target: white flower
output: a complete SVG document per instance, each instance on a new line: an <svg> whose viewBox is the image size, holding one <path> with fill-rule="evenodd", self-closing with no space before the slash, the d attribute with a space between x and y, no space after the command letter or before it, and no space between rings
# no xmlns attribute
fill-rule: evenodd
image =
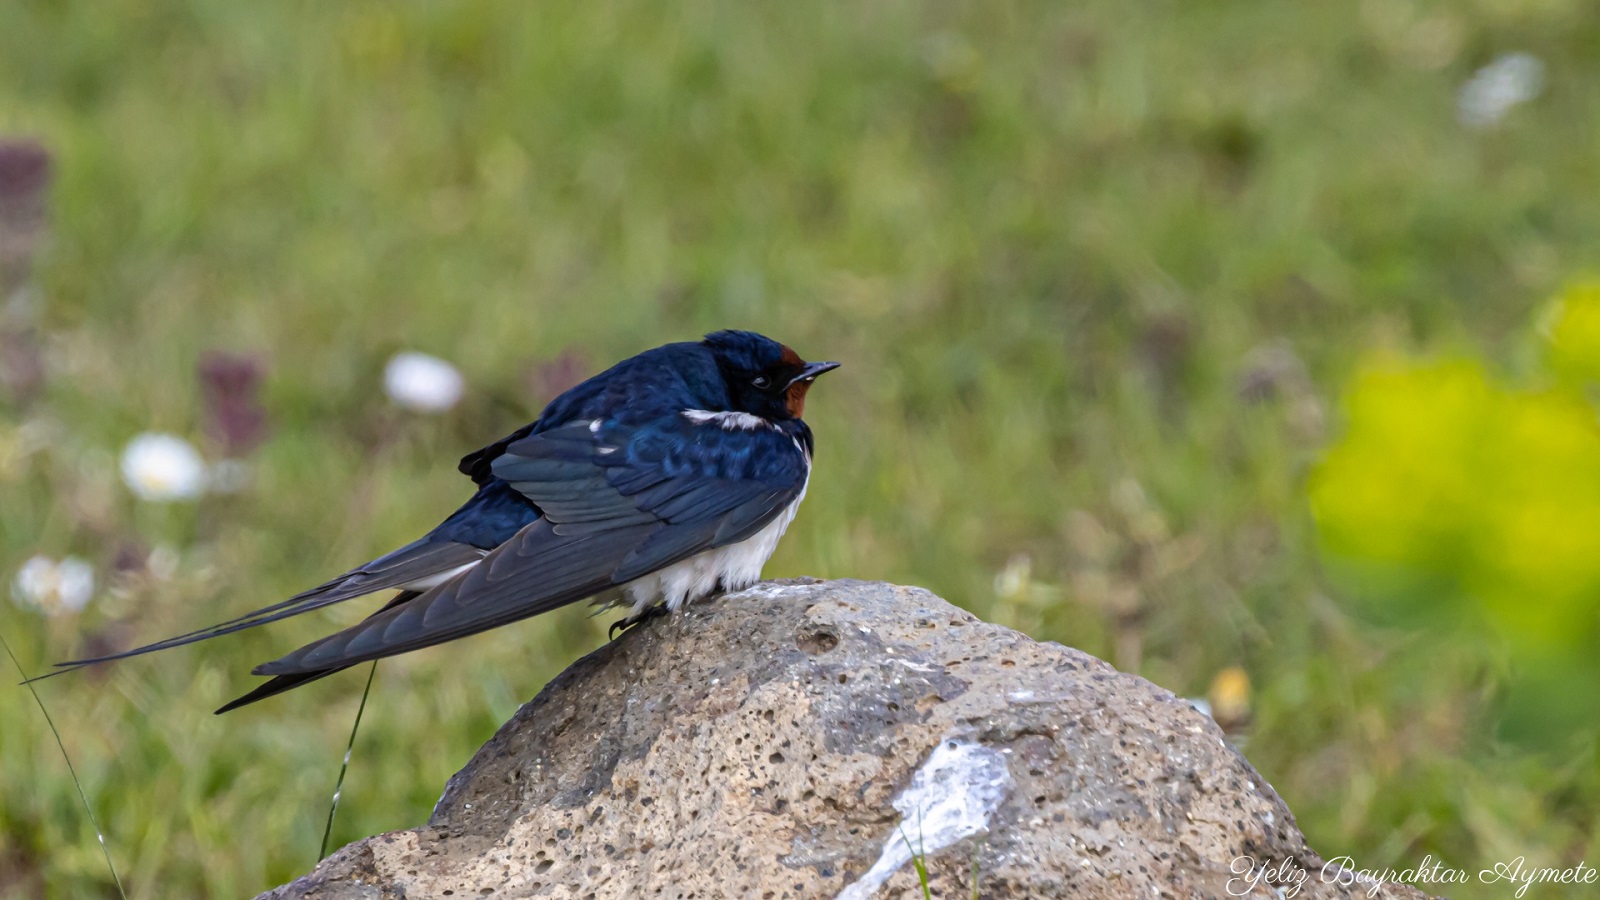
<svg viewBox="0 0 1600 900"><path fill-rule="evenodd" d="M1541 60L1528 53L1520 52L1502 55L1476 72L1460 89L1457 100L1458 117L1463 124L1476 128L1486 128L1498 124L1511 109L1538 96L1544 87L1545 67Z"/></svg>
<svg viewBox="0 0 1600 900"><path fill-rule="evenodd" d="M203 493L206 481L206 467L198 451L187 441L174 435L148 432L136 436L124 449L121 459L121 470L125 483L139 498L150 501L193 500Z"/></svg>
<svg viewBox="0 0 1600 900"><path fill-rule="evenodd" d="M47 557L36 555L26 561L18 571L12 583L13 598L21 605L37 609L51 615L79 612L87 605L94 593L95 578L92 566L80 558L69 556L58 562Z"/></svg>
<svg viewBox="0 0 1600 900"><path fill-rule="evenodd" d="M448 361L426 354L408 351L396 354L386 365L384 376L385 389L390 398L400 405L418 412L437 413L450 409L460 400L464 390L464 381L460 373Z"/></svg>

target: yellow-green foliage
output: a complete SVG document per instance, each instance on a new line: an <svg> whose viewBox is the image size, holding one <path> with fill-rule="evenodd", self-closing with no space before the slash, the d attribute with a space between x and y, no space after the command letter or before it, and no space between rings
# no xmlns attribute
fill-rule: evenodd
<svg viewBox="0 0 1600 900"><path fill-rule="evenodd" d="M1545 317L1542 330L1548 346L1548 358L1552 369L1568 383L1581 388L1586 385L1600 384L1600 281L1582 281L1569 286L1551 305Z"/></svg>
<svg viewBox="0 0 1600 900"><path fill-rule="evenodd" d="M1374 613L1411 624L1460 622L1504 638L1521 687L1510 700L1512 719L1537 738L1590 730L1599 706L1577 685L1595 683L1600 664L1600 420L1586 390L1600 369L1600 288L1586 282L1565 290L1547 314L1546 357L1557 378L1537 378L1538 386L1518 387L1490 373L1480 360L1464 357L1425 361L1384 353L1362 363L1344 399L1346 432L1314 474L1310 497L1324 544L1337 555L1363 565L1350 593Z"/></svg>

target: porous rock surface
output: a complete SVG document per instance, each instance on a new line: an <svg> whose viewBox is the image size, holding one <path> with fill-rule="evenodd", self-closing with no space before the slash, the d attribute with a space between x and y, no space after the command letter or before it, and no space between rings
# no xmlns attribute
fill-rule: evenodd
<svg viewBox="0 0 1600 900"><path fill-rule="evenodd" d="M278 900L465 897L548 898L919 898L923 895L905 847L920 845L935 898L970 898L975 871L981 898L1267 897L1288 895L1294 873L1306 873L1296 897L1421 897L1407 887L1330 883L1283 802L1207 718L1167 691L1075 650L981 621L925 591L876 582L765 583L646 623L576 663L521 709L448 784L427 825L351 843L300 879L261 896ZM905 800L914 781L944 799L912 809ZM929 769L941 745L976 763ZM1273 872L1255 883L1238 875L1242 856Z"/></svg>

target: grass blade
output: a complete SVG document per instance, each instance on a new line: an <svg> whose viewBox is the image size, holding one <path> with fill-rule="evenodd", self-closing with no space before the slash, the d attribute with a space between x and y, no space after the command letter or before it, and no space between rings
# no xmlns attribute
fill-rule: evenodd
<svg viewBox="0 0 1600 900"><path fill-rule="evenodd" d="M76 790L101 847L103 855L120 898L127 900L127 893L113 862L103 833L59 732L36 687L28 682L29 676L1 632L0 645L11 660L42 713L63 757Z"/></svg>
<svg viewBox="0 0 1600 900"><path fill-rule="evenodd" d="M913 846L905 832L903 821L900 827L900 834L911 856L911 860L924 900L932 900L931 887L925 851L923 845L923 839L920 810L919 809L918 824L918 830L919 840L917 845Z"/></svg>
<svg viewBox="0 0 1600 900"><path fill-rule="evenodd" d="M375 676L377 660L374 660L369 670L369 674L352 727L340 770L332 797L324 832L319 850L318 862L327 857L328 846L336 812L340 801L343 783L349 766L356 737Z"/></svg>

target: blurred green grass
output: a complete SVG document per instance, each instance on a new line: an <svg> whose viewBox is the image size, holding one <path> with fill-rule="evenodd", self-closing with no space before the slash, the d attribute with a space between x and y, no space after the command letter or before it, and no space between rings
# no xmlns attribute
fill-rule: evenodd
<svg viewBox="0 0 1600 900"><path fill-rule="evenodd" d="M1600 255L1593 161L1600 110L1600 15L1579 0L1444 2L745 5L107 2L0 4L0 134L36 136L55 156L50 243L35 265L50 377L43 401L0 420L0 567L8 576L29 555L78 553L107 574L120 547L174 547L180 563L169 581L131 580L78 616L45 620L6 603L0 624L32 672L80 649L85 635L153 639L268 603L416 535L467 495L453 459L525 421L547 400L529 373L565 354L590 371L649 346L723 327L752 327L847 367L821 384L807 409L818 436L818 478L768 575L880 578L924 585L984 616L1106 656L1182 694L1200 694L1221 669L1241 665L1256 685L1247 754L1285 798L1319 851L1373 867L1414 865L1428 852L1469 870L1520 855L1554 864L1595 857L1600 778L1593 742L1536 753L1492 740L1498 665L1493 646L1354 620L1349 595L1321 575L1304 490L1306 473L1338 430L1334 399L1367 349L1454 349L1522 369L1532 311ZM220 720L208 711L251 683L247 669L358 614L351 609L42 685L134 896L244 896L309 868L360 683L352 673ZM338 842L423 821L445 779L543 682L602 641L604 623L575 610L382 664L334 835ZM136 432L161 429L200 439L196 359L213 347L265 355L272 430L247 493L164 509L134 502L116 479L116 451ZM0 897L107 896L109 881L58 754L25 691L0 692ZM1504 50L1532 51L1550 70L1548 90L1493 131L1467 131L1455 119L1456 86ZM467 374L468 400L439 419L402 415L381 394L382 363L402 347L443 355Z"/></svg>

